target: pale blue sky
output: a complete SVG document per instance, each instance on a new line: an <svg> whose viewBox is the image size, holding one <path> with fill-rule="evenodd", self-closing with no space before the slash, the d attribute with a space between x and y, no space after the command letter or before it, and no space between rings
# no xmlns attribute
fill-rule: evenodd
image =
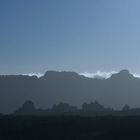
<svg viewBox="0 0 140 140"><path fill-rule="evenodd" d="M118 71L122 69L129 69L132 73L140 73L140 1L139 0L0 0L0 74L10 74L27 73L38 72L43 73L48 70L61 70L81 72L94 72L98 70L105 71L111 71L113 70Z"/></svg>

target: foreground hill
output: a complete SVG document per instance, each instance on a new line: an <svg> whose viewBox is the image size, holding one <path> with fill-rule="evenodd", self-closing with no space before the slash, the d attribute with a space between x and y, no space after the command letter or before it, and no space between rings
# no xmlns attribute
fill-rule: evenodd
<svg viewBox="0 0 140 140"><path fill-rule="evenodd" d="M28 117L30 116L22 117L6 116L2 117L1 115L0 120L0 139L3 140L36 140L40 139L55 140L136 140L140 138L139 129L140 131L140 118L138 117L85 117L71 117L73 116L65 117L64 116L58 117Z"/></svg>
<svg viewBox="0 0 140 140"><path fill-rule="evenodd" d="M122 107L126 103L133 107L140 107L140 79L135 77L126 70L123 70L116 74L113 74L110 78L106 79L101 79L89 78L79 75L74 72L65 72L49 71L43 76L39 78L35 76L11 75L4 76L0 76L0 112L3 113L11 112L15 110L26 100L33 100L39 108L47 108L61 101L69 103L73 105L80 106L83 102L87 102L97 100L102 104L106 106L115 107L113 108L118 108Z"/></svg>

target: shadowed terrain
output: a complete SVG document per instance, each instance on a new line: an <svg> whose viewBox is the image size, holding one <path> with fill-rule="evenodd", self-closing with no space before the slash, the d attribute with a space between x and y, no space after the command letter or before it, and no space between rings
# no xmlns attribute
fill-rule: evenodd
<svg viewBox="0 0 140 140"><path fill-rule="evenodd" d="M40 139L59 140L111 140L131 140L138 139L140 136L139 132L140 128L140 118L138 117L110 117L112 116L104 117L75 117L70 116L68 117L61 116L57 117L56 116L46 117L35 117L31 116L25 117L3 116L5 117L0 117L0 139L3 140L12 140L10 139L17 140L36 140Z"/></svg>
<svg viewBox="0 0 140 140"><path fill-rule="evenodd" d="M52 105L61 101L66 102L75 106L80 106L84 102L88 102L96 100L107 107L112 107L118 109L120 109L124 104L128 104L132 107L139 107L140 105L139 98L140 100L140 79L135 77L126 70L123 70L116 74L113 74L110 78L106 79L87 78L78 74L74 72L65 72L49 71L43 76L39 78L35 76L31 76L15 75L0 76L0 113L10 113L16 110L19 105L20 107L22 103L27 100L33 100L39 108L47 108L52 106Z"/></svg>
<svg viewBox="0 0 140 140"><path fill-rule="evenodd" d="M1 104L0 108L2 113L7 111L9 112L11 111L10 115L0 115L0 139L3 140L36 140L40 139L59 140L125 140L123 139L131 140L139 138L140 136L139 132L140 128L140 104L139 100L140 86L140 79L136 78L126 70L123 70L116 74L113 74L110 78L106 79L100 79L88 78L81 76L76 73L72 72L56 72L52 71L48 72L41 78L26 76L18 75L20 76L0 76L0 90L1 94L0 103ZM121 109L116 109L110 108L107 106L114 107L121 107ZM130 105L125 105L126 102ZM99 101L95 101L96 98ZM47 107L50 105L52 107ZM34 106L34 102L36 103Z"/></svg>

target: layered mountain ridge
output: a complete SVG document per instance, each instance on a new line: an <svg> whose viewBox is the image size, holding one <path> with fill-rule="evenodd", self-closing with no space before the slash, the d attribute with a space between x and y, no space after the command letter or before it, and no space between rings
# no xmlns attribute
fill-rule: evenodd
<svg viewBox="0 0 140 140"><path fill-rule="evenodd" d="M118 73L112 75L110 78L106 79L88 78L80 75L74 72L66 72L50 71L46 72L44 76L38 78L34 76L12 75L0 76L0 113L8 113L13 111L17 109L21 104L27 100L33 100L38 108L47 108L53 105L53 104L61 102L61 101L69 103L73 105L80 106L84 102L88 102L96 100L107 107L120 108L125 104L128 104L133 107L140 107L140 79L135 77L131 74L130 74L128 70L123 70Z"/></svg>

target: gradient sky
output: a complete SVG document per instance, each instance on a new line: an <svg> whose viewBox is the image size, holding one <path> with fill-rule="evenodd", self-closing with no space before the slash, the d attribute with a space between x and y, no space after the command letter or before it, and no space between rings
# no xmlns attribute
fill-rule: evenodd
<svg viewBox="0 0 140 140"><path fill-rule="evenodd" d="M122 69L128 69L132 72L140 74L140 0L0 0L0 74L13 74L39 72L43 73L48 70L61 70L81 72L94 72L98 70L105 71L111 71L113 70L118 71Z"/></svg>

